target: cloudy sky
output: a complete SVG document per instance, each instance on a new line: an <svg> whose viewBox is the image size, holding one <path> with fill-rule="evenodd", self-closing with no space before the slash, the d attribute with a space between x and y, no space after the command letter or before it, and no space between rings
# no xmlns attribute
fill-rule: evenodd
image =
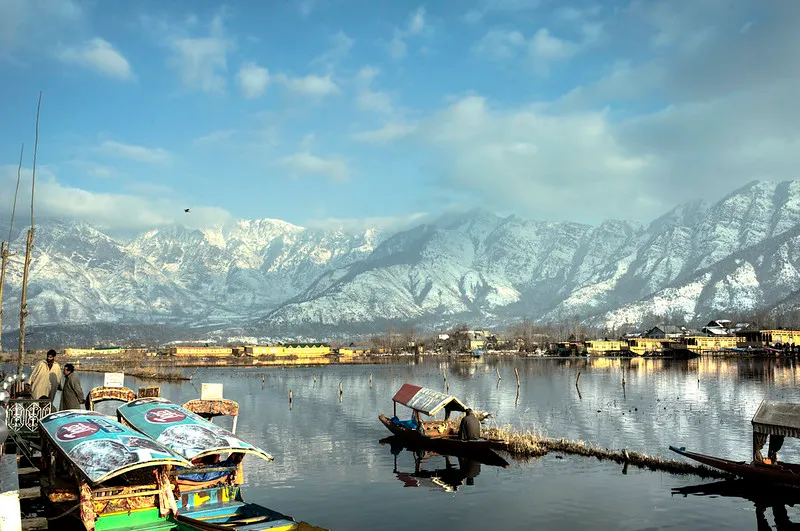
<svg viewBox="0 0 800 531"><path fill-rule="evenodd" d="M25 169L31 169L37 93L43 91L37 176L37 211L42 215L67 216L118 228L140 229L176 220L202 225L237 218L279 218L296 224L397 223L450 210L477 207L531 219L597 222L609 217L649 221L675 204L702 195L714 201L751 180L800 178L800 2L793 0L646 0L570 3L552 0L441 0L434 2L351 0L232 0L225 4L181 0L124 2L65 0L0 0L0 213L10 209L21 143L25 142Z"/></svg>

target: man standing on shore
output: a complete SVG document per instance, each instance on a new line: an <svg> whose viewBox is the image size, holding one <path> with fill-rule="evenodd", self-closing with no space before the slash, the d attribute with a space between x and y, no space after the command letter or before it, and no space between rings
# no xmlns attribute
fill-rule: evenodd
<svg viewBox="0 0 800 531"><path fill-rule="evenodd" d="M59 385L59 388L62 392L59 410L76 409L81 409L81 405L85 402L79 376L75 373L75 369L73 363L66 363L64 367L64 375L65 377L63 385Z"/></svg>
<svg viewBox="0 0 800 531"><path fill-rule="evenodd" d="M47 352L46 360L41 360L35 365L30 377L31 393L32 398L42 400L47 399L52 402L59 385L61 374L61 368L59 364L55 362L56 355L56 351L52 349Z"/></svg>

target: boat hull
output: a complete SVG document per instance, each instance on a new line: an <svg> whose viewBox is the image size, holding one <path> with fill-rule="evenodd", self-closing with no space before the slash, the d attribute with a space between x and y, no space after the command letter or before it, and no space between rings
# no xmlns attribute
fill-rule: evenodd
<svg viewBox="0 0 800 531"><path fill-rule="evenodd" d="M457 456L479 456L498 447L498 442L490 439L483 439L467 441L462 440L452 435L424 436L415 430L394 424L386 416L381 414L378 419L388 430L409 445L432 450L439 453Z"/></svg>
<svg viewBox="0 0 800 531"><path fill-rule="evenodd" d="M705 465L725 472L748 481L763 484L794 488L800 488L800 466L787 464L770 465L766 464L751 464L744 461L735 461L688 451L670 446L671 451Z"/></svg>

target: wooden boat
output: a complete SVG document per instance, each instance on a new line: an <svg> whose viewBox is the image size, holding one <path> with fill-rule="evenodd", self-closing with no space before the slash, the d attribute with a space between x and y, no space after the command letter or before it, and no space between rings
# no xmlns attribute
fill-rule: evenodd
<svg viewBox="0 0 800 531"><path fill-rule="evenodd" d="M137 399L137 393L131 389L126 387L108 386L99 386L91 389L86 398L86 408L93 412L97 403L108 401L115 401L128 402Z"/></svg>
<svg viewBox="0 0 800 531"><path fill-rule="evenodd" d="M763 399L751 422L753 427L753 458L751 462L731 460L687 451L683 448L669 447L672 451L706 465L729 473L732 475L754 483L795 488L800 488L800 465L791 463L779 462L776 454L782 447L785 437L800 438L800 404L785 403ZM764 458L761 451L769 439L768 456Z"/></svg>
<svg viewBox="0 0 800 531"><path fill-rule="evenodd" d="M380 422L393 434L412 444L431 449L444 454L457 455L479 454L498 447L498 441L484 438L466 441L458 438L458 429L449 422L450 414L454 411L466 412L467 407L455 397L427 388L405 383L393 397L394 409L393 418L389 419L384 414L379 415ZM413 413L411 421L401 421L397 416L397 407L398 403L411 409ZM442 409L445 413L444 420L421 421L421 413L433 418ZM420 423L424 430L419 430Z"/></svg>
<svg viewBox="0 0 800 531"><path fill-rule="evenodd" d="M188 529L168 522L169 513L177 509L169 473L173 467L191 467L189 461L158 443L100 413L80 410L67 410L49 414L39 421L42 444L41 481L43 493L55 504L79 502L81 520L88 531L105 531L129 529L146 526L150 529Z"/></svg>
<svg viewBox="0 0 800 531"><path fill-rule="evenodd" d="M176 497L176 521L193 525L200 529L215 529L214 526L243 531L320 529L304 522L297 522L292 517L261 506L243 501L240 488L243 481L242 461L246 454L254 455L271 462L272 456L263 450L241 440L231 432L204 419L200 415L159 396L134 400L119 407L117 411L121 421L168 448L191 462L191 469L171 470L178 493ZM213 408L211 404L190 403L190 407L202 410ZM217 415L233 413L232 405L228 404L224 414L217 408ZM235 411L238 415L238 403L227 401L236 404Z"/></svg>

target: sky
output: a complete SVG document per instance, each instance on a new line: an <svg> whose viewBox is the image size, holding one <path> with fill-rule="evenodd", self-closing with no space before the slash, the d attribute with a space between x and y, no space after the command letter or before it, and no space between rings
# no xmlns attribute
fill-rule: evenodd
<svg viewBox="0 0 800 531"><path fill-rule="evenodd" d="M607 218L650 221L680 202L701 197L714 201L753 180L786 180L800 178L800 2L793 0L639 0L572 3L552 0L440 0L435 2L354 0L288 0L103 2L96 0L0 0L0 214L10 211L22 142L25 146L20 201L29 202L37 97L43 91L36 175L36 214L82 220L111 229L143 231L172 221L202 227L238 219L277 218L298 225L357 229L366 225L397 227L446 212L478 208L535 220L598 223Z"/></svg>

